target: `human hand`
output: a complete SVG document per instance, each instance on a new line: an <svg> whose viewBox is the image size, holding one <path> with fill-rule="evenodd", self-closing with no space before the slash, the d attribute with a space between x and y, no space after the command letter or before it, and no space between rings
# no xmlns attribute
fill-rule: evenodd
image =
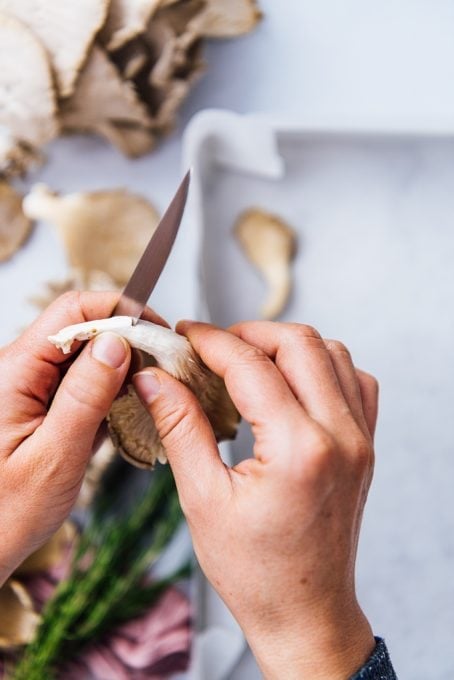
<svg viewBox="0 0 454 680"><path fill-rule="evenodd" d="M174 473L182 506L188 521L197 556L204 572L238 620L267 679L346 680L364 663L376 645L370 627L355 596L354 571L360 523L373 469L373 436L377 414L377 382L370 376L355 369L347 349L336 341L324 341L314 329L303 325L256 322L238 324L226 332L204 324L184 322L179 326L206 364L223 379L238 410L251 425L255 440L253 456L230 469L222 463L211 427L191 391L159 369L146 369L134 377L135 387L154 419Z"/></svg>
<svg viewBox="0 0 454 680"><path fill-rule="evenodd" d="M116 293L68 293L60 297L16 340L0 350L0 475L2 482L2 492L0 498L0 584L32 552L39 547L56 531L70 511L76 499L91 452L95 436L125 378L130 363L130 348L123 339L111 333L103 334L87 345L75 359L73 354L81 344L75 344L71 357L65 356L48 341L47 336L67 325L109 316L118 298Z"/></svg>

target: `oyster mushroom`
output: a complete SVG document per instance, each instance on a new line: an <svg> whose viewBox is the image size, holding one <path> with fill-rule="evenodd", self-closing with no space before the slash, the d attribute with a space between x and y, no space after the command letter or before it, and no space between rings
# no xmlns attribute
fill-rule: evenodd
<svg viewBox="0 0 454 680"><path fill-rule="evenodd" d="M15 17L25 24L36 36L47 50L55 72L60 97L65 97L71 94L79 71L86 57L89 48L97 32L105 21L108 5L108 0L77 0L77 2L61 2L61 0L0 0L0 11L4 12Z"/></svg>
<svg viewBox="0 0 454 680"><path fill-rule="evenodd" d="M73 95L60 104L60 117L62 128L69 132L89 132L102 135L128 155L132 156L137 155L137 142L128 144L128 131L137 128L142 131L143 140L139 148L140 155L152 148L155 138L152 128L153 121L145 105L139 98L131 82L122 79L115 66L100 46L94 46L80 75Z"/></svg>
<svg viewBox="0 0 454 680"><path fill-rule="evenodd" d="M90 270L88 280L86 276L78 270L74 269L68 278L60 281L48 281L45 285L44 291L30 297L29 301L39 309L44 310L61 295L69 291L75 291L87 289L92 291L121 290L120 286L104 272L96 270Z"/></svg>
<svg viewBox="0 0 454 680"><path fill-rule="evenodd" d="M33 553L15 570L14 574L21 576L31 574L40 571L45 571L55 566L62 558L68 546L73 543L77 535L77 531L74 525L71 521L65 521L64 523L48 541L43 546Z"/></svg>
<svg viewBox="0 0 454 680"><path fill-rule="evenodd" d="M32 222L24 213L22 207L22 198L9 183L0 181L0 262L8 259L18 250L28 237L31 231L32 226Z"/></svg>
<svg viewBox="0 0 454 680"><path fill-rule="evenodd" d="M256 0L206 0L206 7L194 21L192 26L188 27L200 35L212 38L229 38L238 36L252 31L258 22L262 17L262 13L258 7Z"/></svg>
<svg viewBox="0 0 454 680"><path fill-rule="evenodd" d="M159 218L157 211L146 199L122 189L68 194L61 197L43 185L36 185L23 201L25 215L35 219L43 219L54 224L65 245L70 265L80 272L84 285L89 285L93 271L102 271L120 286L126 283L157 225Z"/></svg>
<svg viewBox="0 0 454 680"><path fill-rule="evenodd" d="M23 140L15 138L7 127L0 125L0 178L9 179L18 176L23 177L28 170L43 161L42 155L39 150Z"/></svg>
<svg viewBox="0 0 454 680"><path fill-rule="evenodd" d="M39 147L57 135L58 128L56 117L56 99L52 79L51 69L45 49L29 28L12 16L0 13L0 125L6 127L13 137L32 146Z"/></svg>
<svg viewBox="0 0 454 680"><path fill-rule="evenodd" d="M202 57L202 42L199 35L186 32L187 25L203 4L198 0L191 0L181 4L176 4L157 12L143 37L150 52L150 68L141 74L136 83L142 98L146 103L153 118L155 130L164 135L175 126L176 112L188 94L193 84L205 69L205 64Z"/></svg>
<svg viewBox="0 0 454 680"><path fill-rule="evenodd" d="M41 620L40 616L34 611L33 603L25 588L17 581L13 579L9 579L0 589L0 610L2 614L0 618L0 649L9 649L24 645L32 641L38 626Z"/></svg>
<svg viewBox="0 0 454 680"><path fill-rule="evenodd" d="M101 40L105 43L108 50L113 51L121 47L138 35L144 32L149 21L153 14L159 7L161 0L111 0L111 2L106 22L101 32Z"/></svg>
<svg viewBox="0 0 454 680"><path fill-rule="evenodd" d="M152 356L156 365L190 387L198 398L212 426L217 440L230 439L235 436L239 420L239 415L228 394L223 381L206 367L195 353L188 340L167 328L142 320L134 325L131 317L115 317L108 319L88 322L67 327L55 335L49 337L49 341L66 353L70 352L72 344L75 340L87 340L104 331L112 331L124 337L132 347ZM138 467L152 468L156 461L166 462L166 455L152 420L130 385L127 394L118 398L114 402L108 417L109 429L112 439L127 460Z"/></svg>
<svg viewBox="0 0 454 680"><path fill-rule="evenodd" d="M259 209L252 209L244 212L239 218L234 229L234 233L247 257L257 268L269 285L269 294L261 309L261 313L264 318L271 319L276 317L283 311L291 291L292 283L290 265L296 250L296 235L289 225L277 216Z"/></svg>
<svg viewBox="0 0 454 680"><path fill-rule="evenodd" d="M150 58L150 53L141 35L129 42L121 48L109 55L119 70L123 78L129 80L133 80L149 64Z"/></svg>

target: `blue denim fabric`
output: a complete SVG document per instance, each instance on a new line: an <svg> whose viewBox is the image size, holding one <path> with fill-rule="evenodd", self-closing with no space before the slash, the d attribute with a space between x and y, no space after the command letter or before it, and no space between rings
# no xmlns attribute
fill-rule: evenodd
<svg viewBox="0 0 454 680"><path fill-rule="evenodd" d="M366 663L350 680L398 680L392 665L387 648L383 639L379 638L375 638L377 643L375 648L372 654Z"/></svg>

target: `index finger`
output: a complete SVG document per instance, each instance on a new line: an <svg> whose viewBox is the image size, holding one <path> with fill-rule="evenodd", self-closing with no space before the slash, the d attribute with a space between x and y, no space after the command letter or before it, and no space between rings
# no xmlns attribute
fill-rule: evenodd
<svg viewBox="0 0 454 680"><path fill-rule="evenodd" d="M178 323L177 330L186 335L197 353L211 370L224 379L228 391L236 407L245 420L255 426L268 426L271 420L276 431L288 430L288 421L294 417L300 419L304 418L304 413L280 372L266 354L245 342L231 333L204 323L186 321Z"/></svg>

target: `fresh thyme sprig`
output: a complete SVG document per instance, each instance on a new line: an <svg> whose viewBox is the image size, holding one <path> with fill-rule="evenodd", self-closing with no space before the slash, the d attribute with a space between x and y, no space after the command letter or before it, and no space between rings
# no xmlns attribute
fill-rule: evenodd
<svg viewBox="0 0 454 680"><path fill-rule="evenodd" d="M13 673L13 680L51 680L56 677L58 666L72 658L86 645L100 638L119 624L144 612L168 586L186 576L189 570L188 564L167 578L150 584L145 583L146 573L177 530L182 518L172 474L167 466L154 472L142 498L123 514L110 516L106 493L112 498L112 488L105 490L95 508L92 519L82 535L70 576L61 583L43 611L43 619L35 639L25 650Z"/></svg>

